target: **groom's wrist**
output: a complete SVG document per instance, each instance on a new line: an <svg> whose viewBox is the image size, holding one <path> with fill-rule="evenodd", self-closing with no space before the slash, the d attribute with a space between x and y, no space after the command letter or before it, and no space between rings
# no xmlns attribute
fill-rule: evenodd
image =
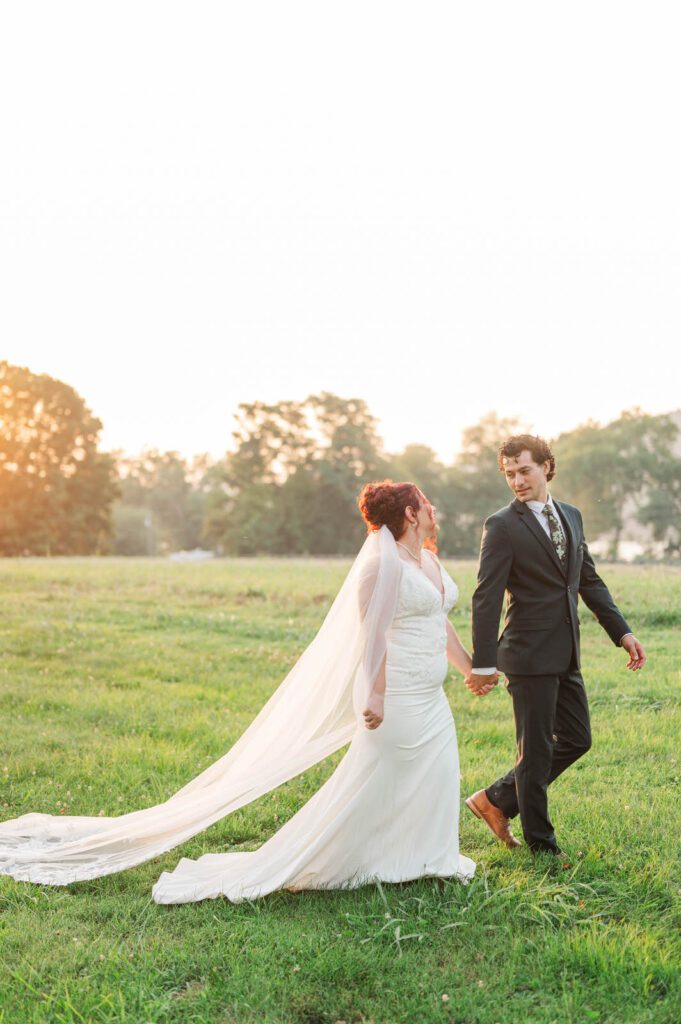
<svg viewBox="0 0 681 1024"><path fill-rule="evenodd" d="M476 675L491 675L496 673L497 669L494 667L486 667L482 668L474 667L472 669L472 673Z"/></svg>

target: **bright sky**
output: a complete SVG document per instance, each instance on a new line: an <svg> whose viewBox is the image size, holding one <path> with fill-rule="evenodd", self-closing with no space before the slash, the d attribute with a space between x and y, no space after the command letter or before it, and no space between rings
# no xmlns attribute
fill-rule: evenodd
<svg viewBox="0 0 681 1024"><path fill-rule="evenodd" d="M303 398L321 390L366 398L392 451L411 441L429 444L450 461L463 429L489 411L521 417L549 436L592 417L604 422L636 404L654 413L679 408L679 330L681 323L681 150L677 3L530 3L270 2L62 2L4 4L0 19L0 340L0 356L72 383L104 423L103 445L137 452L144 444L185 453L225 451L239 401Z"/></svg>

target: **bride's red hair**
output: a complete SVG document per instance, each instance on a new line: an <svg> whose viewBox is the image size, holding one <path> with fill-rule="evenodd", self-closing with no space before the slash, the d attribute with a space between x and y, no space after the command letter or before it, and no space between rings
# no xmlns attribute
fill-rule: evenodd
<svg viewBox="0 0 681 1024"><path fill-rule="evenodd" d="M375 531L384 525L388 527L396 541L404 533L405 508L412 507L417 513L424 503L429 504L417 486L411 482L395 482L387 479L382 481L369 483L364 486L357 499L360 511L369 531ZM426 539L425 546L436 552L436 546L433 540Z"/></svg>

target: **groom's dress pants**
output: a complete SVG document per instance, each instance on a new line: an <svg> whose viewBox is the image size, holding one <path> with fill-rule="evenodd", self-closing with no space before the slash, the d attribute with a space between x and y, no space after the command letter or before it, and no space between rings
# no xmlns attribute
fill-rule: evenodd
<svg viewBox="0 0 681 1024"><path fill-rule="evenodd" d="M580 671L572 670L559 675L533 676L508 675L506 686L512 698L516 728L517 754L515 767L485 790L488 797L509 818L520 815L525 842L533 850L557 850L558 846L548 811L547 786L572 763L589 750L591 739L588 705L583 680Z"/></svg>

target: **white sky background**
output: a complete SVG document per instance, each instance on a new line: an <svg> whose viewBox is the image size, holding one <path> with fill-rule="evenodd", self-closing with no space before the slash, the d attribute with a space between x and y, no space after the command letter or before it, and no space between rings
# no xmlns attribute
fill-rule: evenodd
<svg viewBox="0 0 681 1024"><path fill-rule="evenodd" d="M89 3L7 3L0 13L0 356L72 383L104 423L103 446L137 452L144 445L218 455L229 446L233 412L241 401L301 398L322 390L365 398L393 452L409 442L427 443L450 462L464 429L489 411L520 416L549 437L590 418L606 421L635 404L657 413L681 406L679 339L681 320L681 69L676 3L374 3L279 2Z"/></svg>

